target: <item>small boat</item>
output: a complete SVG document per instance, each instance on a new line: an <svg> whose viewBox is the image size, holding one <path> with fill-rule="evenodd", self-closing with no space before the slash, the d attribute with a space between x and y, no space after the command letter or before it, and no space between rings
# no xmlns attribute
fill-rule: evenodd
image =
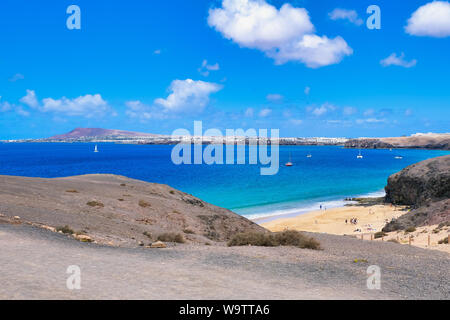
<svg viewBox="0 0 450 320"><path fill-rule="evenodd" d="M361 150L359 150L359 154L357 155L357 159L363 159L363 157L361 153Z"/></svg>
<svg viewBox="0 0 450 320"><path fill-rule="evenodd" d="M289 156L289 162L288 162L284 165L288 167L294 166L293 165L291 157L291 153Z"/></svg>
<svg viewBox="0 0 450 320"><path fill-rule="evenodd" d="M305 157L310 158L312 158L312 156L313 155L309 154Z"/></svg>
<svg viewBox="0 0 450 320"><path fill-rule="evenodd" d="M403 159L403 156L396 156L393 158L398 159Z"/></svg>
<svg viewBox="0 0 450 320"><path fill-rule="evenodd" d="M98 149L97 145L95 145L94 153L98 153L99 152Z"/></svg>

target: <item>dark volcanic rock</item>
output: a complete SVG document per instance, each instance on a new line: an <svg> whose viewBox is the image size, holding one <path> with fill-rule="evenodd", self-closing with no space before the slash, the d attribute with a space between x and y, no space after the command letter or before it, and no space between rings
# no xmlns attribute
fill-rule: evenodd
<svg viewBox="0 0 450 320"><path fill-rule="evenodd" d="M388 180L388 184L385 189L386 191L386 201L394 204L405 205L411 205L417 207L427 202L450 198L450 155L423 161L412 165L395 174L391 175Z"/></svg>
<svg viewBox="0 0 450 320"><path fill-rule="evenodd" d="M352 148L371 149L385 149L394 148L395 146L389 143L384 142L378 139L372 138L374 139L352 139L346 142L344 146L347 148Z"/></svg>
<svg viewBox="0 0 450 320"><path fill-rule="evenodd" d="M407 205L412 206L413 210L386 225L383 231L388 232L407 228L411 226L418 226L431 225L450 220L450 155L426 160L410 166L399 172L389 177L386 189L386 201L399 205Z"/></svg>

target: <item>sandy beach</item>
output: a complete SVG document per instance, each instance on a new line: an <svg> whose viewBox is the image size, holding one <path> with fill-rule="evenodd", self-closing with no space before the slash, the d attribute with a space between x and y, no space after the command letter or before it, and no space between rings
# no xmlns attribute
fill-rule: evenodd
<svg viewBox="0 0 450 320"><path fill-rule="evenodd" d="M293 230L340 235L353 235L359 238L362 236L364 240L383 241L387 241L393 239L402 244L409 244L409 239L412 235L411 245L424 248L435 249L450 253L450 246L445 244L439 245L437 242L447 236L449 231L448 227L441 228L437 233L438 225L417 228L414 232L406 233L402 231L388 233L384 238L375 239L373 236L376 232L380 232L387 222L408 212L405 207L385 205L361 206L356 205L310 212L291 218L280 219L260 224L264 227L274 232L286 230L286 229ZM351 218L357 218L357 224L350 223ZM428 245L428 234L430 237L430 245Z"/></svg>

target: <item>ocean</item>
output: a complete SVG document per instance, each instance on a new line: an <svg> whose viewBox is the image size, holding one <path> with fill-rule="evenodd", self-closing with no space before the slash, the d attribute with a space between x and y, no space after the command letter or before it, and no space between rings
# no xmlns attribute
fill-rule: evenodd
<svg viewBox="0 0 450 320"><path fill-rule="evenodd" d="M176 165L171 162L171 145L135 145L104 143L98 144L99 153L93 153L95 144L87 143L0 143L0 174L36 177L61 177L97 173L105 173L116 174L150 182L166 184L193 195L213 204L227 208L250 219L271 219L275 216L293 216L305 212L318 209L320 205L330 208L343 205L343 198L365 195L384 195L383 189L389 176L409 165L426 159L448 154L448 151L426 150L362 150L363 159L357 159L358 150L331 146L280 146L280 168L278 174L271 176L260 176L260 165L239 164L231 165L190 165L184 164ZM289 167L283 166L290 158L295 166ZM404 159L395 159L396 155L401 155ZM312 158L307 158L306 154L311 154Z"/></svg>

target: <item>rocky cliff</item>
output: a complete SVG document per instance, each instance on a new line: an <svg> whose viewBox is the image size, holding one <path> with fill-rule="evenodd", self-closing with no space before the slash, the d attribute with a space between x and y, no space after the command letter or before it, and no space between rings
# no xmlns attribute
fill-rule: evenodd
<svg viewBox="0 0 450 320"><path fill-rule="evenodd" d="M450 150L450 134L430 134L428 135L417 135L406 137L375 138L368 138L350 139L345 143L345 147L350 148L382 149L397 148L406 148L429 149Z"/></svg>
<svg viewBox="0 0 450 320"><path fill-rule="evenodd" d="M439 223L445 221L450 220L450 155L423 161L412 165L389 177L386 189L386 201L398 205L406 205L411 206L413 210L395 221L390 223L385 227L385 231L390 231L405 228L409 226L416 226Z"/></svg>

